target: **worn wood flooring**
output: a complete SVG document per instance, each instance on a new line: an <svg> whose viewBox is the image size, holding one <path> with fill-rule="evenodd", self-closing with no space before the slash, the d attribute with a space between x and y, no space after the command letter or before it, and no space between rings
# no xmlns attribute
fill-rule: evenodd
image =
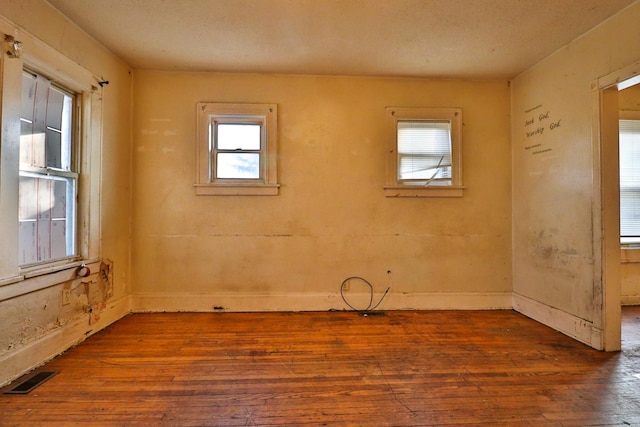
<svg viewBox="0 0 640 427"><path fill-rule="evenodd" d="M623 351L618 353L598 352L513 311L391 311L385 316L362 317L351 312L271 313L171 313L130 315L35 371L56 370L61 373L26 395L0 394L0 426L92 425L97 426L322 426L640 426L640 307L624 308Z"/></svg>

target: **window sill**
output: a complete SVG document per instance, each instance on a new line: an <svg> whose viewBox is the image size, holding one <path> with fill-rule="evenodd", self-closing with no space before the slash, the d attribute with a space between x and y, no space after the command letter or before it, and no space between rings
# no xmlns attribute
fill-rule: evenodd
<svg viewBox="0 0 640 427"><path fill-rule="evenodd" d="M241 185L226 185L204 184L195 184L196 191L196 195L207 195L230 196L270 196L279 194L279 184Z"/></svg>
<svg viewBox="0 0 640 427"><path fill-rule="evenodd" d="M58 265L36 266L27 268L21 271L21 275L6 279L0 282L0 301L11 299L26 294L44 289L78 278L77 273L77 268L84 264L89 267L92 272L99 271L101 259L94 259L92 260L80 260Z"/></svg>
<svg viewBox="0 0 640 427"><path fill-rule="evenodd" d="M96 262L99 260L83 260L78 256L68 258L56 261L30 265L25 267L20 267L20 275L26 279L57 272L78 267L82 265Z"/></svg>
<svg viewBox="0 0 640 427"><path fill-rule="evenodd" d="M404 197L410 197L417 198L421 197L438 198L449 198L462 197L465 187L461 186L435 186L423 187L401 186L384 186L385 197L391 198Z"/></svg>

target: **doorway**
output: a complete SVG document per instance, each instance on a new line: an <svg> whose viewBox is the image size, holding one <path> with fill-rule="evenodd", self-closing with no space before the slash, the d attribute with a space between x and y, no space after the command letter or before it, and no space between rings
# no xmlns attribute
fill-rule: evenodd
<svg viewBox="0 0 640 427"><path fill-rule="evenodd" d="M596 177L594 184L599 190L599 200L594 201L594 249L601 253L601 265L596 270L596 286L602 286L594 293L602 299L595 305L595 310L601 310L593 319L600 319L603 332L604 349L608 351L621 350L621 325L622 285L623 274L621 261L622 259L620 237L620 195L619 128L621 91L640 83L640 63L636 63L598 79L597 100L594 104L597 118L594 122L594 139L597 150L594 150Z"/></svg>

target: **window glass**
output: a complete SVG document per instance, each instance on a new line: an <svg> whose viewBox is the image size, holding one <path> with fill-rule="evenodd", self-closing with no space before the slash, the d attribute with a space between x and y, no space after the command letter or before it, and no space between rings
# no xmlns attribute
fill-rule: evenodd
<svg viewBox="0 0 640 427"><path fill-rule="evenodd" d="M428 183L447 185L451 185L451 147L450 122L420 121L400 121L397 126L398 160L398 181L414 181L413 184L424 185Z"/></svg>
<svg viewBox="0 0 640 427"><path fill-rule="evenodd" d="M233 124L219 123L217 126L217 148L220 150L260 150L261 146L260 136L261 132L261 128L259 124Z"/></svg>
<svg viewBox="0 0 640 427"><path fill-rule="evenodd" d="M72 141L72 110L74 95L54 86L44 77L25 71L23 78L21 118L19 195L18 205L19 237L19 264L25 265L61 259L75 254L75 202L77 175L73 170Z"/></svg>
<svg viewBox="0 0 640 427"><path fill-rule="evenodd" d="M622 243L640 243L640 120L619 120L619 127L620 132L619 141L620 193L620 234Z"/></svg>
<svg viewBox="0 0 640 427"><path fill-rule="evenodd" d="M216 178L223 179L256 179L260 178L260 157L259 153L233 153L219 152L217 155L216 174Z"/></svg>

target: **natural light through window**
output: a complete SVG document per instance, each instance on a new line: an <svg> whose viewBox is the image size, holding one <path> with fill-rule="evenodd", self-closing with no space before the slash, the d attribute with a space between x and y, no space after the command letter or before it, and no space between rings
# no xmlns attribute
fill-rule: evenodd
<svg viewBox="0 0 640 427"><path fill-rule="evenodd" d="M47 78L25 70L22 81L22 94L20 152L20 169L18 207L19 258L20 266L56 260L75 255L76 249L76 188L78 176L73 163L73 140L72 136L74 95L55 86Z"/></svg>
<svg viewBox="0 0 640 427"><path fill-rule="evenodd" d="M640 244L640 119L636 120L624 119L619 121L619 144L620 190L620 229L621 243L626 244Z"/></svg>
<svg viewBox="0 0 640 427"><path fill-rule="evenodd" d="M215 147L216 154L215 169L217 179L260 179L261 166L260 157L262 128L260 124L238 124L216 123L213 140Z"/></svg>
<svg viewBox="0 0 640 427"><path fill-rule="evenodd" d="M196 187L196 195L277 195L279 187L277 180L277 106L273 104L248 104L198 103L198 167Z"/></svg>
<svg viewBox="0 0 640 427"><path fill-rule="evenodd" d="M451 141L450 122L424 121L399 121L397 125L398 151L398 181L412 185L451 185Z"/></svg>
<svg viewBox="0 0 640 427"><path fill-rule="evenodd" d="M462 110L458 108L409 108L387 107L388 141L387 185L383 188L387 197L459 197L463 196L462 173Z"/></svg>

